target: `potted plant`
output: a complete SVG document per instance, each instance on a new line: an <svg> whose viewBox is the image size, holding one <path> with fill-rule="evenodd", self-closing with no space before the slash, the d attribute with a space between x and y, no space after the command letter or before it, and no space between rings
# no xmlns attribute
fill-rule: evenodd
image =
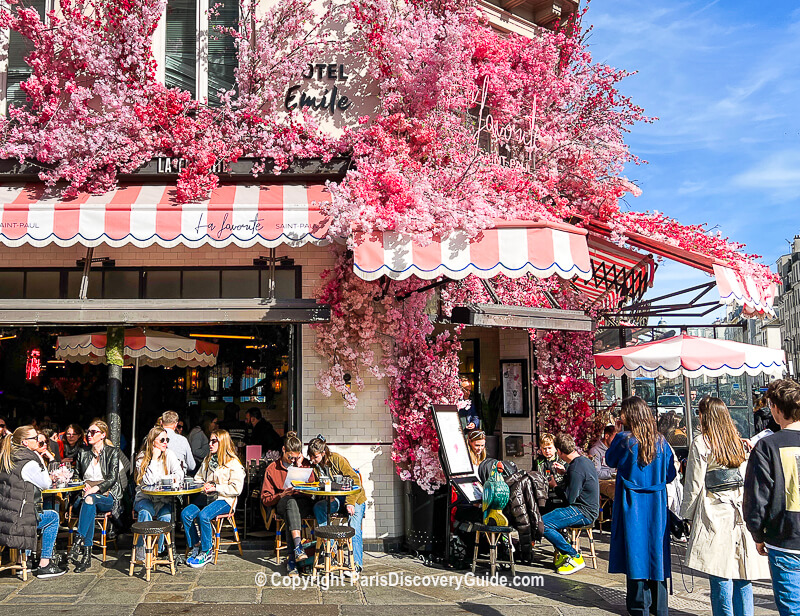
<svg viewBox="0 0 800 616"><path fill-rule="evenodd" d="M486 434L486 450L487 456L495 459L499 458L499 437L494 434L503 405L503 397L502 386L498 385L490 391L488 402L485 396L481 396L481 411L483 423L483 427Z"/></svg>

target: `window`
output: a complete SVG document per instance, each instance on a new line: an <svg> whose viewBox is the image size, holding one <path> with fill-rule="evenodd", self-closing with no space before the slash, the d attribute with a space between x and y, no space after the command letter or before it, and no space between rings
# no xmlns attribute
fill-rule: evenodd
<svg viewBox="0 0 800 616"><path fill-rule="evenodd" d="M167 87L188 90L197 101L208 99L210 106L220 105L220 91L229 90L235 86L234 73L237 66L236 48L232 37L217 31L215 27L231 28L237 26L239 18L239 0L223 0L219 2L211 0L168 0L165 16L163 20L163 47L158 44L158 32L154 38L154 52L163 70L163 80ZM209 17L209 6L214 7L214 14Z"/></svg>
<svg viewBox="0 0 800 616"><path fill-rule="evenodd" d="M31 67L23 60L32 50L32 46L29 40L15 32L6 30L5 32L0 31L0 46L8 40L8 58L0 61L0 111L7 113L8 105L22 106L26 104L27 96L20 86L31 74ZM37 11L41 19L45 19L46 11L53 6L45 0L28 0L23 4L27 8L32 8Z"/></svg>

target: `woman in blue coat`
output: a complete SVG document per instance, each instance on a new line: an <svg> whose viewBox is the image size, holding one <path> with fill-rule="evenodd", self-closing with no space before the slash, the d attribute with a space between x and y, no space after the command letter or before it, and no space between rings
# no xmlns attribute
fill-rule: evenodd
<svg viewBox="0 0 800 616"><path fill-rule="evenodd" d="M666 579L671 577L666 485L677 476L672 451L658 431L652 411L642 399L634 396L623 400L621 407L621 418L625 429L615 437L606 453L606 463L617 470L613 511L609 567L609 573L624 573L627 578L627 610L633 616L668 615Z"/></svg>

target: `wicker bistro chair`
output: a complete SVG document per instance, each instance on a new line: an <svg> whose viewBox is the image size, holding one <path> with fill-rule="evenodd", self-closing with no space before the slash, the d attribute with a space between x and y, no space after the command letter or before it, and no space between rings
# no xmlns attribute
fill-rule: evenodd
<svg viewBox="0 0 800 616"><path fill-rule="evenodd" d="M567 527L570 542L575 550L581 553L581 538L584 537L588 540L589 553L583 557L592 561L592 568L597 569L597 559L593 536L593 523L592 525L573 527Z"/></svg>
<svg viewBox="0 0 800 616"><path fill-rule="evenodd" d="M107 534L109 521L111 517L111 512L98 513L94 520L101 533L99 542L103 552L102 561L105 562L106 560L108 544ZM73 535L77 533L76 527L78 520L78 516L74 514L71 506L66 517L67 533L68 531L67 542L67 548L71 548L73 541ZM114 543L114 550L118 553L118 548L116 538L110 540Z"/></svg>
<svg viewBox="0 0 800 616"><path fill-rule="evenodd" d="M25 550L21 550L0 546L0 572L7 570L14 571L21 571L22 580L27 582L28 568L26 561L26 554ZM9 562L3 562L3 554L7 551L9 558Z"/></svg>
<svg viewBox="0 0 800 616"><path fill-rule="evenodd" d="M474 574L479 563L488 563L490 568L490 574L494 577L498 564L509 564L511 569L512 575L516 575L515 571L515 567L513 546L510 538L510 534L514 529L510 526L490 526L482 524L474 524L473 527L475 531L475 544L471 569ZM509 561L498 561L498 547L500 540L504 535L508 541L509 553ZM480 541L482 535L486 539L489 545L489 558L479 558L478 554Z"/></svg>
<svg viewBox="0 0 800 616"><path fill-rule="evenodd" d="M262 502L260 509L266 530L274 523L275 527L275 542L274 546L276 558L276 565L281 563L280 551L289 548L283 535L285 525L285 521L277 516L274 507L270 509L268 514ZM316 527L316 519L312 517L308 518L302 518L301 525L301 536L304 541L313 541Z"/></svg>
<svg viewBox="0 0 800 616"><path fill-rule="evenodd" d="M354 582L356 572L352 542L355 532L353 528L348 525L327 525L316 528L316 541L314 562L313 569L327 576L337 572L342 574L346 572L351 574L351 583Z"/></svg>
<svg viewBox="0 0 800 616"><path fill-rule="evenodd" d="M214 560L215 565L218 559L219 550L221 546L237 545L240 556L243 557L243 551L235 519L235 504L229 513L220 515L216 517L211 521L214 534L213 540ZM227 521L233 534L234 539L222 539L221 535L223 524Z"/></svg>
<svg viewBox="0 0 800 616"><path fill-rule="evenodd" d="M168 565L172 576L176 575L175 562L171 540L172 524L168 522L154 521L136 522L131 525L133 540L129 572L129 576L133 576L135 564L144 564L146 581L150 581L151 569L155 569L157 565ZM167 559L158 559L156 549L159 539L163 534L167 551ZM136 560L136 543L141 536L144 540L145 554L145 561Z"/></svg>

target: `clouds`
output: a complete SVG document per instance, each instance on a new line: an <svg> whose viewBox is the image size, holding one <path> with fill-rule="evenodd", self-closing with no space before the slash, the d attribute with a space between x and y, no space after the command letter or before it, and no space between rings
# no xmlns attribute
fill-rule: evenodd
<svg viewBox="0 0 800 616"><path fill-rule="evenodd" d="M769 155L756 163L751 167L733 178L733 184L742 188L758 190L771 195L774 200L786 201L800 198L800 150L786 150Z"/></svg>

